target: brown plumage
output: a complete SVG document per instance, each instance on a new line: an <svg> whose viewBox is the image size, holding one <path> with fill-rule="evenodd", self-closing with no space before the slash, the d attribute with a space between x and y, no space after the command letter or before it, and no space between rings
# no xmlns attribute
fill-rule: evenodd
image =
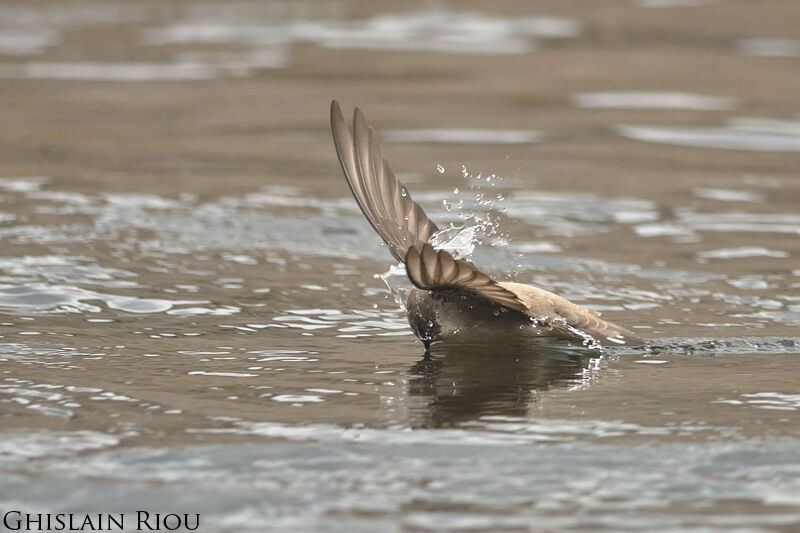
<svg viewBox="0 0 800 533"><path fill-rule="evenodd" d="M331 125L335 147L348 184L360 208L372 226L385 242L395 259L404 263L409 279L416 288L408 297L407 310L410 327L426 346L450 334L518 334L586 341L591 339L600 344L628 344L641 342L634 334L622 327L602 319L599 313L571 302L555 294L532 286L511 282L498 282L466 261L454 258L446 250L435 250L429 241L438 229L395 176L381 152L377 136L357 107L354 112L353 131L348 127L337 101L333 101L331 107Z"/></svg>
<svg viewBox="0 0 800 533"><path fill-rule="evenodd" d="M349 186L360 208L374 229L386 243L395 259L402 262L409 247L421 248L439 228L428 218L420 206L414 202L403 184L396 179L387 161L383 158L375 132L367 123L363 114L359 109L355 108L352 135L337 102L333 100L331 108L331 125L336 151Z"/></svg>

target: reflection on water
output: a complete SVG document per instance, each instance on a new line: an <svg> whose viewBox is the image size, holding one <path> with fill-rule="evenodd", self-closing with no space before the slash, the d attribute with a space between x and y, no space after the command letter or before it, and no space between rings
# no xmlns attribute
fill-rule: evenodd
<svg viewBox="0 0 800 533"><path fill-rule="evenodd" d="M531 403L536 401L539 394L552 386L567 387L583 386L589 383L598 361L597 354L584 350L543 343L539 346L508 345L500 338L497 343L475 345L455 342L434 345L431 358L424 358L413 365L409 371L408 400L414 407L411 416L414 426L429 427L451 426L488 416L526 417ZM416 400L424 400L425 406L419 405Z"/></svg>

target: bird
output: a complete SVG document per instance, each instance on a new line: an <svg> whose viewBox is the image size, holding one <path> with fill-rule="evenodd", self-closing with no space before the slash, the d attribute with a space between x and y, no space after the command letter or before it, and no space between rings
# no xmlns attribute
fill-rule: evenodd
<svg viewBox="0 0 800 533"><path fill-rule="evenodd" d="M538 340L567 340L594 347L641 344L643 340L625 328L602 318L600 313L577 304L549 291L530 285L509 281L498 281L466 260L453 257L447 250L433 248L432 239L439 229L414 200L405 185L397 179L382 153L377 134L358 107L354 110L351 130L337 101L333 99L330 112L331 128L334 144L343 173L356 202L369 223L386 244L391 255L405 266L407 276L413 286L406 299L406 313L411 329L424 345L426 355L430 353L431 344L455 336L471 334L481 337L499 339L522 336Z"/></svg>

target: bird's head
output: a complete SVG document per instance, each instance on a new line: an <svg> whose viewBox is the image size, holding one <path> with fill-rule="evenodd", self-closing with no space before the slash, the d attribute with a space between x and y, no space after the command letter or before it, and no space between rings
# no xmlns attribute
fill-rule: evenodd
<svg viewBox="0 0 800 533"><path fill-rule="evenodd" d="M437 303L431 296L427 290L421 290L415 289L410 292L406 302L407 315L410 326L417 337L425 344L426 348L433 342L441 340L441 327L438 320Z"/></svg>

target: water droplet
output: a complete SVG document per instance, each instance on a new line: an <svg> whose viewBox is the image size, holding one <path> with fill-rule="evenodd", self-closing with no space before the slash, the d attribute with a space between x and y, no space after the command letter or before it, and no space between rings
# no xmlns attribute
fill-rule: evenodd
<svg viewBox="0 0 800 533"><path fill-rule="evenodd" d="M445 172L445 168L443 165L439 164L436 165L436 170L441 174L443 174Z"/></svg>
<svg viewBox="0 0 800 533"><path fill-rule="evenodd" d="M460 192L458 187L456 187L455 189L454 187L453 194L459 194L459 192Z"/></svg>

